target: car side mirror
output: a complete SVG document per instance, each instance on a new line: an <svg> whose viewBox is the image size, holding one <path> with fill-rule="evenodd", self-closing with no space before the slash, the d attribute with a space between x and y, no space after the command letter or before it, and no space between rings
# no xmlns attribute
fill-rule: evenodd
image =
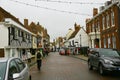
<svg viewBox="0 0 120 80"><path fill-rule="evenodd" d="M98 57L99 57L99 53L97 52L95 52L95 56Z"/></svg>
<svg viewBox="0 0 120 80"><path fill-rule="evenodd" d="M14 73L13 75L13 79L17 80L15 79L19 80L22 80L24 78L19 74L21 73Z"/></svg>

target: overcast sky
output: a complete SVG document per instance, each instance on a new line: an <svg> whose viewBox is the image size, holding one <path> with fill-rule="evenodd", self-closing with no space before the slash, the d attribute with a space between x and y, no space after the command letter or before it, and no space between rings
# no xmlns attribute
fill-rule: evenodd
<svg viewBox="0 0 120 80"><path fill-rule="evenodd" d="M70 28L74 29L74 24L75 22L81 26L85 26L85 22L86 18L91 18L93 13L93 8L98 8L105 4L101 4L99 3L104 3L110 0L0 0L0 6L7 11L16 17L23 23L23 21L25 18L29 20L29 23L33 21L33 22L37 23L38 22L45 28L48 30L48 34L50 35L51 39L51 41L56 38L60 36L62 36L64 37L68 31L69 27Z"/></svg>

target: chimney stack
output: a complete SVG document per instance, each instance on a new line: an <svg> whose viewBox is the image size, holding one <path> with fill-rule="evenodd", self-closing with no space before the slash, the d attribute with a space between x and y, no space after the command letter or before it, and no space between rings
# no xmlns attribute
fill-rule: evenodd
<svg viewBox="0 0 120 80"><path fill-rule="evenodd" d="M97 8L93 8L93 15L94 17L97 13L98 15L98 9Z"/></svg>
<svg viewBox="0 0 120 80"><path fill-rule="evenodd" d="M80 29L80 25L77 25L75 22L74 27L75 31Z"/></svg>
<svg viewBox="0 0 120 80"><path fill-rule="evenodd" d="M19 22L19 18L15 18L18 20Z"/></svg>
<svg viewBox="0 0 120 80"><path fill-rule="evenodd" d="M24 26L27 27L28 27L28 19L24 19Z"/></svg>
<svg viewBox="0 0 120 80"><path fill-rule="evenodd" d="M87 18L86 20L86 24L89 20L90 22L90 18Z"/></svg>

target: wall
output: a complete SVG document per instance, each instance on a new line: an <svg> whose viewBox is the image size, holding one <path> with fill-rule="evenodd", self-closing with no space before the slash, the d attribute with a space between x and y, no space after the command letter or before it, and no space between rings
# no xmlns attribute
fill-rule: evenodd
<svg viewBox="0 0 120 80"><path fill-rule="evenodd" d="M0 23L0 48L5 48L3 47L8 46L8 28L3 25L3 23Z"/></svg>

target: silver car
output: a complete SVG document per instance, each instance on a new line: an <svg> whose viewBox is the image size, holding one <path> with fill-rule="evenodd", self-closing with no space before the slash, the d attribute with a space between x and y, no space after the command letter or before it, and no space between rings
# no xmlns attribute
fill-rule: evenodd
<svg viewBox="0 0 120 80"><path fill-rule="evenodd" d="M21 59L12 57L13 58L0 58L0 80L31 80L31 76L29 72L29 68L28 68L27 64L24 63Z"/></svg>

